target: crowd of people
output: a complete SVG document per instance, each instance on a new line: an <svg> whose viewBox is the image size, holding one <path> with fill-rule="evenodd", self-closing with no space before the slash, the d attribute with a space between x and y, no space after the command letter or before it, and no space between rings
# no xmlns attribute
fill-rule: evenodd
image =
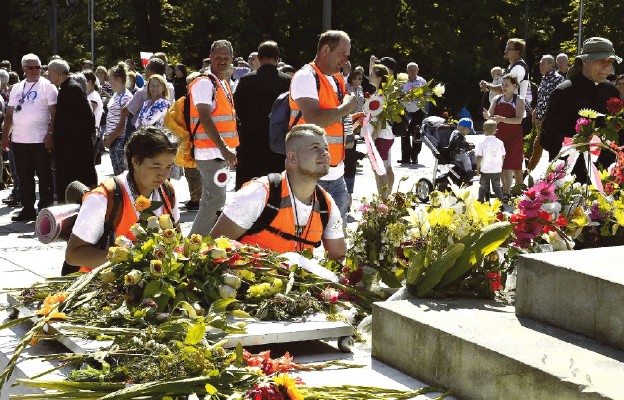
<svg viewBox="0 0 624 400"><path fill-rule="evenodd" d="M68 248L68 264L91 267L101 264L103 247L98 246L114 188L121 187L130 210L117 234L123 234L139 216L131 206L139 195L164 200L172 190L166 182L168 178L188 180L190 199L185 205L186 211L197 211L190 234L223 235L249 243L272 244L282 250L300 250L324 244L333 260L345 256L344 231L355 180L355 164L363 155L355 150L351 116L362 111L366 97L399 71L394 58L371 56L367 74L360 65L352 69L349 60L351 40L344 31L328 31L320 35L315 58L298 69L282 62L277 42L265 41L246 60L237 57L229 40L215 40L200 70L195 71L183 64L170 64L165 53L155 53L140 72L131 58L108 68L83 61L81 72L71 73L69 63L54 55L45 66L35 54L24 55L20 64L25 77L21 82L8 61L0 62L0 108L3 120L2 149L7 152L14 189L4 203L22 209L11 218L17 222L34 221L38 209L65 202L65 189L70 182L78 180L98 195L86 197ZM579 106L603 112L608 98L624 94L624 76L616 77L617 87L607 81L618 58L610 41L602 38L589 38L569 71L567 55L543 55L539 65L543 77L536 94L531 92L529 66L523 59L525 41L513 38L508 41L503 55L510 65L491 69L492 82L481 81L485 140L475 150L476 162L464 155L471 149L464 137L474 132L472 119L462 118L450 139L457 162L480 177L479 197L485 199L491 183L496 197L509 202L513 182L522 182L524 169L523 138L534 124L540 133L536 141L554 157L560 149L563 136L572 136ZM396 136L401 137L401 164L418 165L421 146L419 131L428 109L408 102L402 121L381 125L372 120L374 142L387 172L376 176L377 190L383 199L392 193L394 181L390 151ZM287 92L290 117L284 155L270 150L269 114L277 98ZM95 166L107 149L116 179L98 185ZM426 85L415 62L408 62L403 92ZM225 210L226 186L218 176L236 168L236 196ZM177 203L169 198L159 212L171 214L174 222L180 221ZM527 162L526 168L534 169L540 154ZM38 178L39 202L35 194L35 174ZM88 221L96 221L97 229L89 227ZM181 151L186 163L178 162Z"/></svg>

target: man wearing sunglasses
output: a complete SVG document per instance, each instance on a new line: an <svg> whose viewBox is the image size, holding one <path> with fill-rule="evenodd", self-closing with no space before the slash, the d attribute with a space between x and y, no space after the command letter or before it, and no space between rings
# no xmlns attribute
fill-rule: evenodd
<svg viewBox="0 0 624 400"><path fill-rule="evenodd" d="M15 165L22 192L22 210L12 217L12 221L19 221L24 222L36 220L35 203L35 173L39 179L39 209L49 206L53 201L52 176L50 160L50 152L52 148L52 135L57 98L57 88L46 79L41 79L41 63L39 57L33 54L28 54L23 57L21 62L25 79L13 86L9 100L3 129L2 150L8 150L10 140L15 160Z"/></svg>

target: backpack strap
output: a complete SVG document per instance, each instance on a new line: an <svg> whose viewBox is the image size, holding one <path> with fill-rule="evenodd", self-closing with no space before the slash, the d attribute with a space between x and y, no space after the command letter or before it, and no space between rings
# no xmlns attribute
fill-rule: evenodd
<svg viewBox="0 0 624 400"><path fill-rule="evenodd" d="M123 193L122 184L116 176L111 179L107 180L102 183L107 192L107 208L105 216L104 231L96 246L105 251L115 241L115 230L121 220L123 213Z"/></svg>
<svg viewBox="0 0 624 400"><path fill-rule="evenodd" d="M185 120L187 124L187 127L190 133L190 106L191 108L190 99L190 93L186 96L188 99L188 103L185 99L184 105L185 107L184 112ZM194 137L198 128L201 124L201 120L198 116L198 121L190 135L190 144L191 146L190 153L194 158L194 148L195 150L194 141ZM198 77L199 78L203 78L208 77L211 81L213 85L213 93L212 100L214 101L216 94L216 86L217 84L216 79L211 73L207 73ZM188 120L186 119L187 113L188 109Z"/></svg>
<svg viewBox="0 0 624 400"><path fill-rule="evenodd" d="M329 219L329 207L326 196L321 187L317 183L315 190L315 196L319 204L319 212L322 224L323 230L327 227Z"/></svg>
<svg viewBox="0 0 624 400"><path fill-rule="evenodd" d="M287 240L295 241L301 243L315 247L321 246L321 241L313 242L301 237L284 232L271 226L271 224L279 212L281 200L281 187L282 183L281 174L275 173L268 174L269 184L269 194L266 205L261 214L251 227L244 235L248 235L255 234L261 231L265 230L277 235ZM319 212L323 229L328 225L329 217L329 208L327 200L321 187L317 184L315 190L315 196L319 204Z"/></svg>
<svg viewBox="0 0 624 400"><path fill-rule="evenodd" d="M320 90L320 79L317 74L314 68L312 68L312 72L315 79L317 91L317 94ZM297 125L302 116L302 112L300 109L295 118L292 125L289 126L289 130L293 127ZM336 78L334 77L337 86L340 94L341 91Z"/></svg>
<svg viewBox="0 0 624 400"><path fill-rule="evenodd" d="M269 192L266 205L257 220L255 221L250 229L246 231L245 235L252 235L269 228L271 224L279 212L281 200L281 187L282 183L281 174L277 173L271 173L267 175L269 183Z"/></svg>
<svg viewBox="0 0 624 400"><path fill-rule="evenodd" d="M174 218L172 210L173 210L175 203L175 192L169 180L166 180L158 189L160 195L163 202L163 206L167 212L170 216L174 225L176 225L176 222Z"/></svg>

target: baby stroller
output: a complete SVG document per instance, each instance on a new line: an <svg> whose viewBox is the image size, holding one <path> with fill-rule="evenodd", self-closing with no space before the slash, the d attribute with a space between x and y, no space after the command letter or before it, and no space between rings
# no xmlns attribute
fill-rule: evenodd
<svg viewBox="0 0 624 400"><path fill-rule="evenodd" d="M449 143L452 132L457 128L453 125L446 124L444 119L436 116L432 116L424 119L421 128L421 135L422 141L431 151L435 159L432 179L422 178L415 184L414 189L417 196L420 201L425 202L429 201L429 194L435 189L443 192L449 190L451 182L459 186L471 183L473 175L472 171L465 171L460 162L454 161L449 147ZM474 172L476 165L474 154L471 150L471 160Z"/></svg>

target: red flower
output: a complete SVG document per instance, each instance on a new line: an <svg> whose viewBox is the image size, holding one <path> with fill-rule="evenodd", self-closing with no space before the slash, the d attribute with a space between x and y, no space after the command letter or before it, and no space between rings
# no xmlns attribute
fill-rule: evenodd
<svg viewBox="0 0 624 400"><path fill-rule="evenodd" d="M618 98L612 98L607 101L607 109L610 113L615 114L620 112L624 107L624 102Z"/></svg>
<svg viewBox="0 0 624 400"><path fill-rule="evenodd" d="M245 394L245 399L258 400L284 400L284 398L277 387L273 385L263 386L255 385L253 389L249 391Z"/></svg>
<svg viewBox="0 0 624 400"><path fill-rule="evenodd" d="M369 104L369 108L371 111L375 111L380 108L381 103L378 101L371 101Z"/></svg>

